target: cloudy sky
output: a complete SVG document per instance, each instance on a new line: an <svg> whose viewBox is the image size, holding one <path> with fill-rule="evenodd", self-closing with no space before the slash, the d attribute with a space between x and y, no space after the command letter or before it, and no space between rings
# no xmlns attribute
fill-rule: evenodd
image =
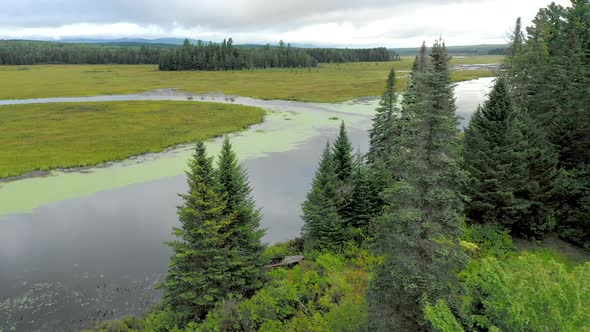
<svg viewBox="0 0 590 332"><path fill-rule="evenodd" d="M528 24L538 10L551 2L546 0L270 0L1 0L0 11L0 38L58 39L63 38L136 38L183 37L217 41L229 36L237 43L258 43L275 42L281 39L294 43L308 43L324 46L370 46L411 47L419 45L422 40L430 41L439 36L443 37L449 45L459 45L489 43L503 43L506 38L506 33L518 16L523 18L524 23ZM570 0L555 0L557 4L567 5Z"/></svg>

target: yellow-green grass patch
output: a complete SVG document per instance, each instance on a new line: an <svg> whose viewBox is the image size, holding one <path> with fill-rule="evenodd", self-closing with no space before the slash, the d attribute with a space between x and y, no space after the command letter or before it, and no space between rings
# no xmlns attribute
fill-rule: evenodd
<svg viewBox="0 0 590 332"><path fill-rule="evenodd" d="M264 99L277 99L322 102L334 102L350 100L359 97L379 95L382 91L390 68L394 67L400 77L397 88L402 90L407 75L413 62L413 57L403 57L401 61L334 64L320 64L319 68L303 69L270 69L214 72L206 71L158 71L155 65L46 65L24 66L0 66L0 99L17 99L124 94L151 91L156 89L169 88L196 93L220 92L231 95L238 95ZM450 65L498 63L502 61L502 56L478 56L452 59ZM491 70L461 70L453 73L453 78L458 81L494 75Z"/></svg>
<svg viewBox="0 0 590 332"><path fill-rule="evenodd" d="M247 128L249 125L262 122L264 110L254 107L215 103L180 101L132 101L128 102L54 103L0 106L0 178L15 176L38 170L95 165L108 161L118 160L149 152L157 152L179 144L201 140Z"/></svg>

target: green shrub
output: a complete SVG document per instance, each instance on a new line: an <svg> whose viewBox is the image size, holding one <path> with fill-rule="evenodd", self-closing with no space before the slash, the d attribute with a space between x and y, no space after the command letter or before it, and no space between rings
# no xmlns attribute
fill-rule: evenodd
<svg viewBox="0 0 590 332"><path fill-rule="evenodd" d="M479 249L479 253L481 257L491 256L500 257L505 257L510 254L515 252L515 247L513 244L512 239L507 230L503 230L491 225L483 224L479 225L475 225L467 226L463 235L463 240L477 245Z"/></svg>
<svg viewBox="0 0 590 332"><path fill-rule="evenodd" d="M434 306L427 302L424 309L425 315L426 320L430 323L432 327L435 331L444 332L455 332L464 331L461 325L457 320L451 311L447 304L446 300L438 300Z"/></svg>
<svg viewBox="0 0 590 332"><path fill-rule="evenodd" d="M470 265L464 276L466 293L465 302L465 323L474 327L486 329L494 326L503 331L590 331L590 280L590 262L577 266L569 273L564 264L526 252L501 261L494 257L483 258L480 263Z"/></svg>
<svg viewBox="0 0 590 332"><path fill-rule="evenodd" d="M303 331L307 330L320 331L356 331L366 326L366 311L365 290L368 277L367 266L372 260L366 251L357 250L357 259L351 260L340 254L328 253L319 254L315 260L307 260L292 269L278 268L268 272L268 284L251 298L243 300L232 298L219 302L198 327L204 331ZM274 248L272 252L281 250Z"/></svg>

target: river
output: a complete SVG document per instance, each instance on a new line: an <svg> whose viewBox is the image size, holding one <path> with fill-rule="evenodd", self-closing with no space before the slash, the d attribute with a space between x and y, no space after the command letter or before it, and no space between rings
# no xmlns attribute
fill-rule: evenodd
<svg viewBox="0 0 590 332"><path fill-rule="evenodd" d="M177 226L176 207L181 202L176 193L186 192L184 170L192 149L190 144L161 153L146 155L95 167L38 174L0 183L0 330L10 331L51 330L76 330L128 314L141 314L159 301L160 292L153 287L165 274L170 251L162 242L172 239L171 228ZM302 224L300 206L308 190L321 152L327 139L335 138L340 121L345 121L355 150L366 151L368 144L367 132L379 98L365 98L345 103L323 104L256 99L218 95L193 95L166 90L133 95L10 101L3 100L0 104L42 102L126 100L203 100L259 106L268 111L264 122L245 131L230 135L236 151L248 170L255 198L264 215L262 224L267 230L264 241L271 243L287 240L298 236ZM460 82L455 90L459 115L463 117L462 126L489 89L492 78ZM220 139L206 142L211 155L219 150Z"/></svg>

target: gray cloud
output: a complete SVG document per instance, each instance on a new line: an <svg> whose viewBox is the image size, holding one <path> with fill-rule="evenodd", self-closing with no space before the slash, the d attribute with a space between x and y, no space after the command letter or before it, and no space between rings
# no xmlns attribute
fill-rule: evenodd
<svg viewBox="0 0 590 332"><path fill-rule="evenodd" d="M150 38L165 37L187 37L218 41L228 36L240 43L255 42L276 42L279 38L290 42L337 46L416 46L423 40L430 41L442 35L452 45L482 43L501 43L505 41L505 34L517 16L523 16L523 22L527 24L540 7L546 6L552 0L307 0L0 0L0 38L57 38L80 37L103 38L138 37ZM567 5L570 0L555 0L558 4Z"/></svg>
<svg viewBox="0 0 590 332"><path fill-rule="evenodd" d="M200 27L223 30L240 28L247 29L272 28L276 30L306 24L312 24L330 21L335 17L349 21L363 22L368 18L362 14L374 8L376 12L385 13L387 9L402 8L409 5L414 6L433 4L461 3L467 0L310 0L291 1L269 0L121 0L4 0L0 12L0 24L7 26L22 27L51 27L79 23L113 23L124 22L145 25L157 25L164 28L181 27Z"/></svg>

